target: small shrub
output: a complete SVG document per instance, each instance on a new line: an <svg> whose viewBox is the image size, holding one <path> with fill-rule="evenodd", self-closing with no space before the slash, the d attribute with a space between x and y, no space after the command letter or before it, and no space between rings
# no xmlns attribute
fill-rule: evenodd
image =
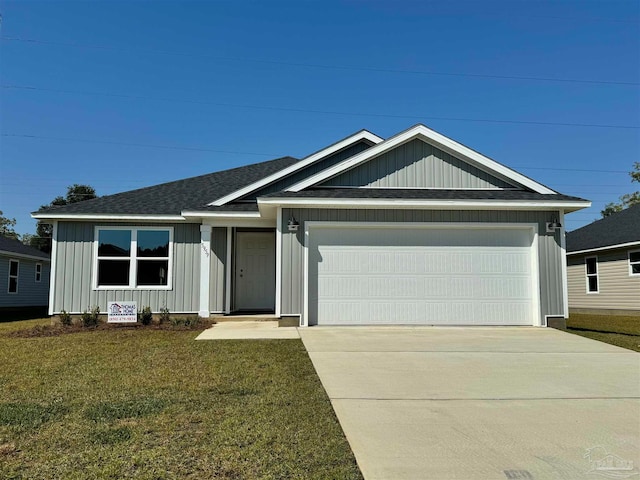
<svg viewBox="0 0 640 480"><path fill-rule="evenodd" d="M168 323L170 320L170 313L169 309L165 306L160 309L159 322L160 324L164 323Z"/></svg>
<svg viewBox="0 0 640 480"><path fill-rule="evenodd" d="M59 315L60 323L64 326L71 326L72 324L72 317L66 310L62 310Z"/></svg>
<svg viewBox="0 0 640 480"><path fill-rule="evenodd" d="M152 321L153 317L152 312L150 306L146 306L138 313L139 321L144 325L150 325Z"/></svg>
<svg viewBox="0 0 640 480"><path fill-rule="evenodd" d="M171 317L171 325L174 327L179 327L192 328L198 326L200 323L200 318L198 315L183 317Z"/></svg>
<svg viewBox="0 0 640 480"><path fill-rule="evenodd" d="M98 306L90 307L90 311L85 310L81 317L82 325L85 327L94 327L98 325L99 321L99 316L100 310Z"/></svg>

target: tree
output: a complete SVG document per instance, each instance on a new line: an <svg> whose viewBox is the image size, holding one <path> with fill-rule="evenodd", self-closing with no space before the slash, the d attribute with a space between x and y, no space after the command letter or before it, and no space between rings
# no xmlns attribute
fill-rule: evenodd
<svg viewBox="0 0 640 480"><path fill-rule="evenodd" d="M640 204L640 190L632 193L623 195L619 198L620 202L618 203L612 202L607 204L601 212L603 218L615 213L622 211L624 209L636 204ZM633 169L629 174L632 182L640 183L640 162L634 162Z"/></svg>
<svg viewBox="0 0 640 480"><path fill-rule="evenodd" d="M0 235L10 238L15 239L19 239L19 235L15 232L14 228L16 224L16 218L8 218L3 216L3 212L0 210Z"/></svg>
<svg viewBox="0 0 640 480"><path fill-rule="evenodd" d="M41 205L40 210L50 209L49 208L71 204L92 199L97 197L95 189L88 185L75 184L67 187L67 192L65 196L56 196L49 205ZM43 221L39 221L36 228L36 234L29 237L29 244L34 247L39 249L47 253L51 253L52 237L52 225Z"/></svg>

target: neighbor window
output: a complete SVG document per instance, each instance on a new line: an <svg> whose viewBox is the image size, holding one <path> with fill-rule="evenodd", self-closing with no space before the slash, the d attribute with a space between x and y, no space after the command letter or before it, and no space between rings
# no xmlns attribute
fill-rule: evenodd
<svg viewBox="0 0 640 480"><path fill-rule="evenodd" d="M17 294L18 292L19 265L19 260L9 260L9 264L8 287L8 294Z"/></svg>
<svg viewBox="0 0 640 480"><path fill-rule="evenodd" d="M597 257L589 257L585 259L586 272L587 288L587 293L598 293L599 291L598 278Z"/></svg>
<svg viewBox="0 0 640 480"><path fill-rule="evenodd" d="M640 275L640 250L635 251L629 251L629 275Z"/></svg>
<svg viewBox="0 0 640 480"><path fill-rule="evenodd" d="M41 282L42 272L42 264L38 263L36 263L35 266L35 282L39 283Z"/></svg>
<svg viewBox="0 0 640 480"><path fill-rule="evenodd" d="M137 228L99 227L97 231L96 287L101 288L111 287L130 288L135 288L139 287L147 289L160 288L170 288L170 271L172 248L172 229L151 227Z"/></svg>

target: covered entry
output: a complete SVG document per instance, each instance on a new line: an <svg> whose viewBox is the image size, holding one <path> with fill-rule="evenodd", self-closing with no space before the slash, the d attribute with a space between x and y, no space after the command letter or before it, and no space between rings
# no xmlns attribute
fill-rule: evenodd
<svg viewBox="0 0 640 480"><path fill-rule="evenodd" d="M307 256L306 312L309 325L370 325L381 324L470 325L539 325L536 238L536 226L519 224L370 224L341 224L309 221L306 234Z"/></svg>

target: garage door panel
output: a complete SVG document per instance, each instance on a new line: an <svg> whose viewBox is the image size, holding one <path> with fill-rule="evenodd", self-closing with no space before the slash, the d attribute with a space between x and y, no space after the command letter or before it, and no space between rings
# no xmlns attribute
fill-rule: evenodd
<svg viewBox="0 0 640 480"><path fill-rule="evenodd" d="M309 249L309 323L329 325L346 324L422 324L531 325L533 320L532 243L531 231L527 229L411 229L404 231L392 228L371 228L341 229L324 228L311 231Z"/></svg>

